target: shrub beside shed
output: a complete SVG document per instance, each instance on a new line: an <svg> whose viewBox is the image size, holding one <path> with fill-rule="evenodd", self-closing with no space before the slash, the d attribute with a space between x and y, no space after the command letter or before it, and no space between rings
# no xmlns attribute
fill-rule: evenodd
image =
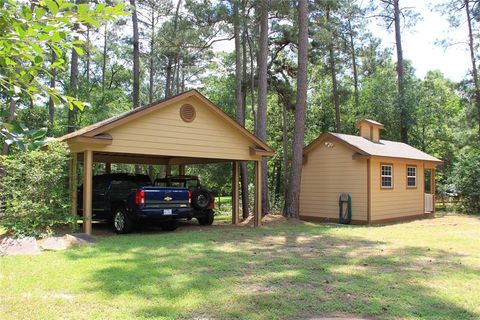
<svg viewBox="0 0 480 320"><path fill-rule="evenodd" d="M435 169L442 161L407 144L380 139L380 132L384 127L381 123L371 120L362 120L357 123L359 136L326 132L304 148L304 161L302 173L300 200L300 218L304 220L339 222L339 196L343 193L348 193L352 201L352 224L367 224L384 223L415 219L432 216L435 210Z"/></svg>

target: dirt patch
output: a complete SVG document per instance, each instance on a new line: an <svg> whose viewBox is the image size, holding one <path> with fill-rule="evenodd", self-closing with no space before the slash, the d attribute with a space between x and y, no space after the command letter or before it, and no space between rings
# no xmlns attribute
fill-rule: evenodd
<svg viewBox="0 0 480 320"><path fill-rule="evenodd" d="M288 219L283 216L279 214L268 214L262 218L262 225L271 225L292 224L296 224L300 225L305 224L305 222L297 219ZM254 222L254 218L252 214L248 218L241 222L236 225L238 226L253 226Z"/></svg>

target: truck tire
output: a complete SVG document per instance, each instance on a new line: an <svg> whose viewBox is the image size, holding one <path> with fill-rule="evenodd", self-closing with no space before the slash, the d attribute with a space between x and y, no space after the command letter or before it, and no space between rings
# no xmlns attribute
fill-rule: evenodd
<svg viewBox="0 0 480 320"><path fill-rule="evenodd" d="M210 205L211 197L210 192L204 189L197 189L192 192L192 197L191 199L192 205L196 210L200 211L207 210Z"/></svg>
<svg viewBox="0 0 480 320"><path fill-rule="evenodd" d="M128 215L124 207L118 207L112 212L114 212L112 222L114 230L117 234L125 234L131 232L133 228L133 222L129 216Z"/></svg>
<svg viewBox="0 0 480 320"><path fill-rule="evenodd" d="M162 230L167 231L175 231L177 229L178 225L177 221L173 220L169 221L165 221L161 223L161 226Z"/></svg>
<svg viewBox="0 0 480 320"><path fill-rule="evenodd" d="M214 220L214 214L213 210L208 210L206 213L205 217L199 218L201 217L197 218L197 219L200 225L204 225L204 226L208 225L212 225Z"/></svg>

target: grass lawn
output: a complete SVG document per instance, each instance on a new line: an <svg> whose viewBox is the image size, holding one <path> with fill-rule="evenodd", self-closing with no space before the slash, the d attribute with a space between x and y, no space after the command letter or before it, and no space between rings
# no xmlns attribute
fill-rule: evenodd
<svg viewBox="0 0 480 320"><path fill-rule="evenodd" d="M5 319L163 319L307 319L326 316L353 316L376 319L480 319L480 221L479 217L447 216L438 219L378 227L319 225L307 223L271 224L260 228L217 226L206 228L189 227L184 231L134 234L123 236L102 236L94 246L35 256L0 257L0 318Z"/></svg>

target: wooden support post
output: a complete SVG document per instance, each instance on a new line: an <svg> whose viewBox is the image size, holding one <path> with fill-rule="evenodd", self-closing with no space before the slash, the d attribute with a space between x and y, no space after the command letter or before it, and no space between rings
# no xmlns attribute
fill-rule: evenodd
<svg viewBox="0 0 480 320"><path fill-rule="evenodd" d="M257 160L259 161L255 161L255 200L254 221L254 226L257 227L261 225L262 209L262 171L261 160Z"/></svg>
<svg viewBox="0 0 480 320"><path fill-rule="evenodd" d="M105 172L106 174L110 174L111 172L111 163L107 162L106 164L105 162Z"/></svg>
<svg viewBox="0 0 480 320"><path fill-rule="evenodd" d="M371 179L371 163L370 159L367 159L367 224L371 224Z"/></svg>
<svg viewBox="0 0 480 320"><path fill-rule="evenodd" d="M166 168L166 177L169 176L171 176L171 165L167 165Z"/></svg>
<svg viewBox="0 0 480 320"><path fill-rule="evenodd" d="M185 166L186 165L183 164L179 165L179 175L185 175Z"/></svg>
<svg viewBox="0 0 480 320"><path fill-rule="evenodd" d="M85 150L84 153L84 159L83 163L84 167L84 172L83 195L83 231L87 234L92 234L92 176L93 156L93 152L90 150Z"/></svg>
<svg viewBox="0 0 480 320"><path fill-rule="evenodd" d="M233 161L232 166L232 224L238 224L239 222L239 168L239 162L237 161Z"/></svg>
<svg viewBox="0 0 480 320"><path fill-rule="evenodd" d="M431 189L433 205L433 214L435 214L436 208L435 209L436 205L436 186L435 175L436 169L432 169L431 172Z"/></svg>
<svg viewBox="0 0 480 320"><path fill-rule="evenodd" d="M77 184L78 176L77 165L78 161L77 158L77 153L72 153L70 161L70 173L69 180L70 198L71 206L70 211L72 215L72 216L76 217L77 213L77 205L78 201L77 196Z"/></svg>

